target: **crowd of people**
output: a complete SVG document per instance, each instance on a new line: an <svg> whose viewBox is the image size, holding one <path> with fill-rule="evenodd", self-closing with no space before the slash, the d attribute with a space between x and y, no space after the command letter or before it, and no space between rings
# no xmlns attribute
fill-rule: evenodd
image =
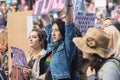
<svg viewBox="0 0 120 80"><path fill-rule="evenodd" d="M68 0L68 4L67 4L65 16L63 21L63 17L59 17L57 18L51 17L51 14L41 15L41 17L37 17L37 18L36 22L33 22L33 28L29 35L28 40L28 45L30 48L29 52L28 50L27 61L27 67L23 67L23 75L24 79L29 80L120 80L120 4L114 3L114 1L112 0L106 0L107 2L107 6L103 8L96 8L94 4L94 0L85 0L86 11L91 12L96 14L96 19L95 26L92 28L88 28L86 33L87 34L83 35L82 34L78 28L74 25L73 2L72 0ZM7 31L7 13L12 12L22 11L26 11L30 10L30 6L31 6L27 0L25 0L24 3L19 4L16 2L9 4L4 1L1 1L0 10L0 15L2 19L3 23L0 23L0 29L1 33L0 36L0 68L0 72L2 75L0 74L0 79L3 80L8 80L5 78L10 78L10 76L8 72L8 59L10 57L6 54L8 54Z"/></svg>

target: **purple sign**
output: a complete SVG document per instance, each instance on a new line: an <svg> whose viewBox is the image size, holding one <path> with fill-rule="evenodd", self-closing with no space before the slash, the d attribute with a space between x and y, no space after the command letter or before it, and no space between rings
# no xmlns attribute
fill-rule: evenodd
<svg viewBox="0 0 120 80"><path fill-rule="evenodd" d="M12 55L11 53L12 57L12 60L13 64L24 67L28 66L27 65L26 57L24 51L20 49L15 47L11 47L12 51Z"/></svg>

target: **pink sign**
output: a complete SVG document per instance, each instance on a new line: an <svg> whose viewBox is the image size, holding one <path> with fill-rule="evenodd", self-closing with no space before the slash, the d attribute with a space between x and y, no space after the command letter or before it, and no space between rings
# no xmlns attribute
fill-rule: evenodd
<svg viewBox="0 0 120 80"><path fill-rule="evenodd" d="M49 13L51 11L59 11L63 9L65 5L65 0L36 0L33 10L32 14L34 15L45 14Z"/></svg>

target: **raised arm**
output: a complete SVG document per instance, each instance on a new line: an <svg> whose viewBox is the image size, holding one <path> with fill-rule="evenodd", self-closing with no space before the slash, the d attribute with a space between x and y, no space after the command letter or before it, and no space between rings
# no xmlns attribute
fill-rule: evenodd
<svg viewBox="0 0 120 80"><path fill-rule="evenodd" d="M42 15L42 19L44 26L46 26L50 24L51 24L51 20L49 15Z"/></svg>
<svg viewBox="0 0 120 80"><path fill-rule="evenodd" d="M47 42L48 44L52 42L53 41L51 36L52 28L51 20L49 15L43 15L41 16L44 26L45 26L45 30L47 34Z"/></svg>
<svg viewBox="0 0 120 80"><path fill-rule="evenodd" d="M66 24L72 24L73 22L73 7L72 0L68 0L67 10L66 15Z"/></svg>
<svg viewBox="0 0 120 80"><path fill-rule="evenodd" d="M74 57L75 57L76 51L76 47L72 40L73 40L74 37L76 37L76 32L75 27L73 23L73 9L72 5L73 7L72 0L68 0L68 4L66 18L65 32L65 45L66 53L69 59L68 58L69 64L70 66L71 64L71 63Z"/></svg>

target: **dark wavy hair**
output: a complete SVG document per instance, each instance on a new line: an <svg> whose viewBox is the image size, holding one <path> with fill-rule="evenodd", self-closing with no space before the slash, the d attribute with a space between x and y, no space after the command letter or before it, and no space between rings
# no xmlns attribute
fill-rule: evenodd
<svg viewBox="0 0 120 80"><path fill-rule="evenodd" d="M85 74L87 70L88 67L90 66L96 70L97 71L101 68L103 64L107 59L105 58L103 58L98 55L93 53L93 55L91 52L91 56L94 58L92 60L86 59L83 60L85 61L82 65L82 72Z"/></svg>

